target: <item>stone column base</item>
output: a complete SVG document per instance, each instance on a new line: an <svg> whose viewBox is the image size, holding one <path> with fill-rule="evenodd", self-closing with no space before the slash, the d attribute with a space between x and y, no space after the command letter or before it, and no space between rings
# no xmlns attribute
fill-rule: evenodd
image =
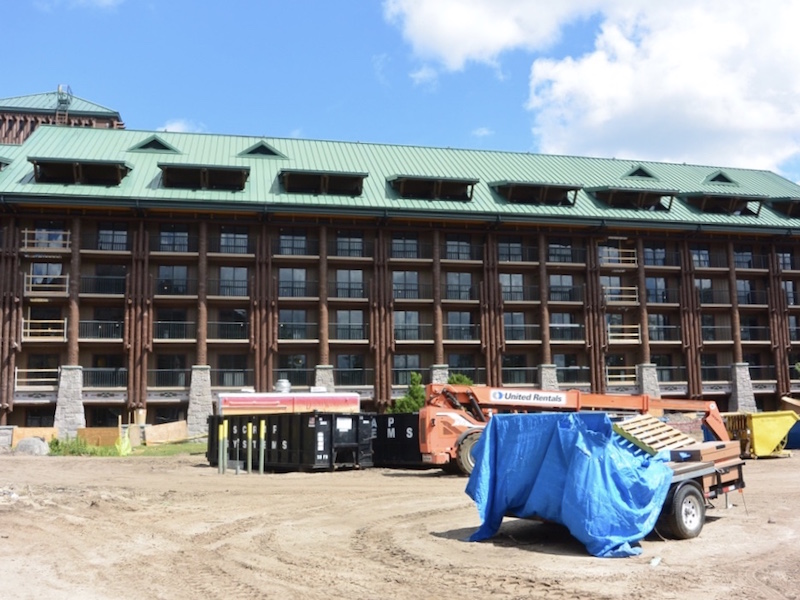
<svg viewBox="0 0 800 600"><path fill-rule="evenodd" d="M734 363L731 368L732 378L731 376L732 392L728 409L731 412L756 412L757 410L748 363Z"/></svg>
<svg viewBox="0 0 800 600"><path fill-rule="evenodd" d="M431 383L438 384L445 384L448 382L449 374L449 365L445 364L436 364L432 365L430 371Z"/></svg>
<svg viewBox="0 0 800 600"><path fill-rule="evenodd" d="M210 376L210 365L193 365L189 393L189 404L187 414L187 429L189 437L208 435L208 417L214 412Z"/></svg>
<svg viewBox="0 0 800 600"><path fill-rule="evenodd" d="M333 365L317 365L315 368L315 377L314 388L323 388L328 392L335 392L335 387L333 369Z"/></svg>
<svg viewBox="0 0 800 600"><path fill-rule="evenodd" d="M660 397L660 389L656 367L656 365L651 363L636 364L636 379L637 385L641 394L648 395L652 397Z"/></svg>
<svg viewBox="0 0 800 600"><path fill-rule="evenodd" d="M557 377L557 366L554 364L541 364L538 368L539 387L544 390L559 390L559 385Z"/></svg>
<svg viewBox="0 0 800 600"><path fill-rule="evenodd" d="M54 426L59 430L59 439L76 438L78 429L86 428L86 421L82 396L82 367L75 365L61 366L54 421Z"/></svg>

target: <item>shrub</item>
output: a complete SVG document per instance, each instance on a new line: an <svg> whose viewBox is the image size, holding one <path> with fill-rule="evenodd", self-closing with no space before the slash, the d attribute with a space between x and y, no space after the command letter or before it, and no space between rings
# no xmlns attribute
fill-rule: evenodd
<svg viewBox="0 0 800 600"><path fill-rule="evenodd" d="M468 376L458 373L454 373L449 375L448 380L448 384L457 385L473 385L473 381Z"/></svg>
<svg viewBox="0 0 800 600"><path fill-rule="evenodd" d="M52 455L67 456L112 456L117 455L116 448L90 445L83 439L79 438L68 438L64 440L54 438L49 441L50 452Z"/></svg>
<svg viewBox="0 0 800 600"><path fill-rule="evenodd" d="M421 383L423 377L418 373L412 371L406 394L395 401L393 406L390 406L388 412L397 414L400 413L411 413L419 411L425 405L425 390Z"/></svg>

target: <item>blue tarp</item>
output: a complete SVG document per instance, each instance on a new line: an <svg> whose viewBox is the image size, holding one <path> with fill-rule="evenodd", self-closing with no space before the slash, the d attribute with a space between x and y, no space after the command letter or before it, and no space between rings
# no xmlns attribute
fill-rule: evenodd
<svg viewBox="0 0 800 600"><path fill-rule="evenodd" d="M473 450L476 463L465 491L476 502L483 525L470 537L471 542L488 539L498 531L505 515L540 518L565 525L573 536L585 544L591 555L605 557L638 555L642 549L630 545L640 540L653 529L668 492L673 472L666 464L667 454L652 457L634 448L622 437L614 433L609 418L604 412L496 415L492 417Z"/></svg>

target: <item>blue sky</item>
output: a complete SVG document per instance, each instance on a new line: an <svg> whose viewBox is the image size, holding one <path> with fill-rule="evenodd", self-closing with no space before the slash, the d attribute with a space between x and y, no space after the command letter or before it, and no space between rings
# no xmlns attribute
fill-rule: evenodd
<svg viewBox="0 0 800 600"><path fill-rule="evenodd" d="M66 83L75 95L119 111L129 128L175 130L584 155L771 169L800 180L800 38L792 29L800 19L800 4L791 0L674 0L668 3L610 0L364 0L15 0L4 5L4 45L6 49L0 98L49 91Z"/></svg>

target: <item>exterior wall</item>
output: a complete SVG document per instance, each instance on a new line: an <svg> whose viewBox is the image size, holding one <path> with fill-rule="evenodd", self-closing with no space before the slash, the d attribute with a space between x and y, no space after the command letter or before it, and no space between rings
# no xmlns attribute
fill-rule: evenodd
<svg viewBox="0 0 800 600"><path fill-rule="evenodd" d="M330 365L335 390L357 390L364 399L384 403L403 393L412 370L430 378L434 364L492 386L538 386L542 364L560 388L637 393L637 365L653 364L661 394L676 397L711 397L725 407L731 393L749 388L741 378L749 375L757 403L765 404L800 387L800 376L789 367L800 359L800 257L793 244L744 237L704 236L686 237L646 231L587 231L541 227L529 230L458 226L397 219L380 227L372 221L273 217L268 221L208 214L186 218L166 213L138 217L49 211L46 216L20 208L15 216L0 215L5 261L22 275L0 279L4 329L0 360L7 366L13 358L11 391L0 397L0 425L19 422L16 412L33 406L25 398L58 390L58 368L77 362L82 368L82 392L90 426L115 421L119 413L127 423L137 411L146 410L148 422L176 418L205 400L190 394L194 366L208 365L211 393L248 387L270 392L278 379L289 379L296 390L314 386L318 366Z"/></svg>
<svg viewBox="0 0 800 600"><path fill-rule="evenodd" d="M62 120L58 120L55 112L48 114L17 112L8 112L0 111L0 144L22 144L35 130L39 125L48 124L57 124L74 127L110 128L114 129L123 127L123 123L119 119L93 116L68 115Z"/></svg>

